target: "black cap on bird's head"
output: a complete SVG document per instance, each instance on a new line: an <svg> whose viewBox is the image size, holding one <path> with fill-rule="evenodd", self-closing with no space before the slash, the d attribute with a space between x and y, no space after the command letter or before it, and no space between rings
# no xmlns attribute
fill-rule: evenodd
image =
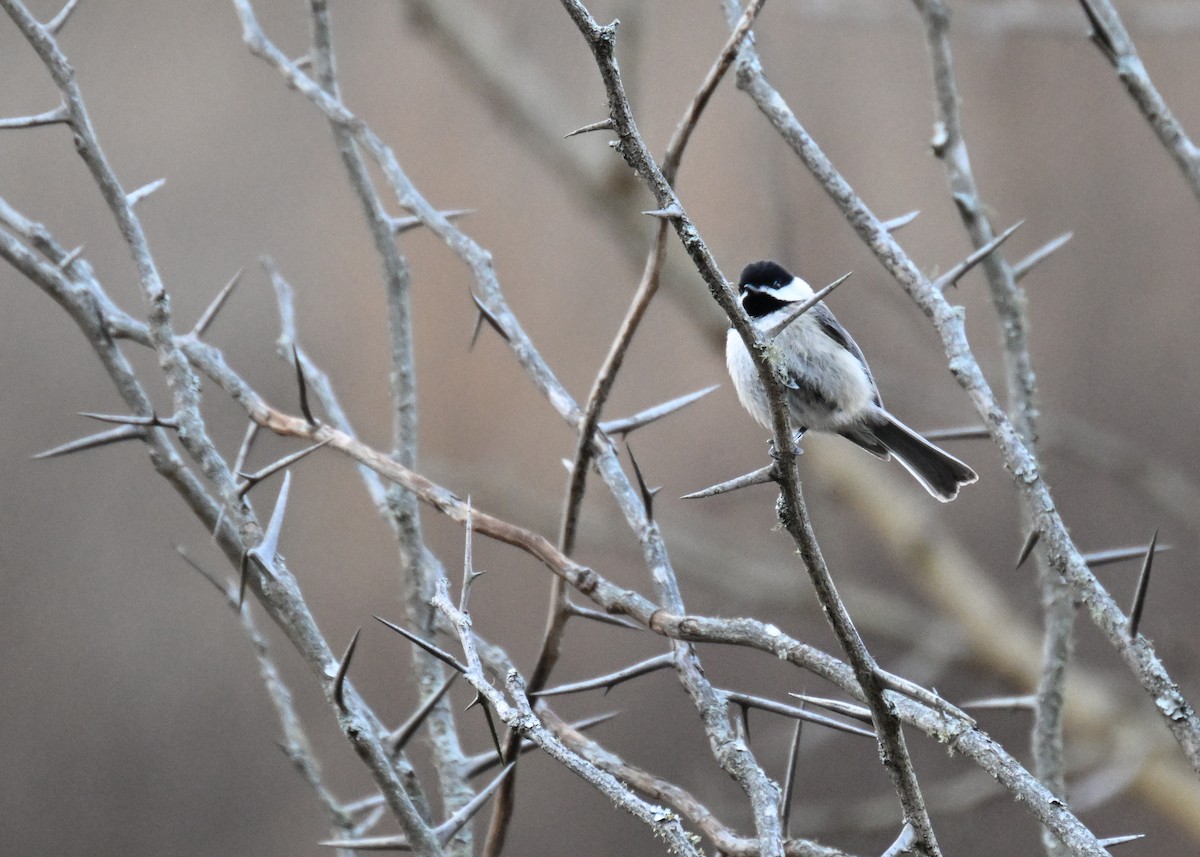
<svg viewBox="0 0 1200 857"><path fill-rule="evenodd" d="M739 282L739 291L744 292L750 287L756 287L760 290L771 290L781 288L789 284L794 279L793 275L778 263L770 260L763 260L749 264L743 269Z"/></svg>
<svg viewBox="0 0 1200 857"><path fill-rule="evenodd" d="M789 301L781 297L778 292L791 284L796 278L777 262L767 260L750 263L743 269L739 282L740 298L744 309L751 318L761 318L789 305Z"/></svg>

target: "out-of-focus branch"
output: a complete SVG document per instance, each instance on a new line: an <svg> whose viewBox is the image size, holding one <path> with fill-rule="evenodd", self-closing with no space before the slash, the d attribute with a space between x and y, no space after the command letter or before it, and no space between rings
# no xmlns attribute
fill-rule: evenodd
<svg viewBox="0 0 1200 857"><path fill-rule="evenodd" d="M1109 0L1079 0L1093 29L1092 40L1117 71L1118 76L1164 147L1176 162L1195 196L1200 200L1200 149L1190 138L1172 112L1150 77L1116 9Z"/></svg>
<svg viewBox="0 0 1200 857"><path fill-rule="evenodd" d="M250 611L242 608L238 586L229 586L195 562L183 548L176 548L181 557L215 587L238 616L239 624L251 644L264 683L279 720L284 739L281 743L282 749L312 790L328 816L332 832L335 836L353 833L356 828L353 816L346 807L337 801L326 785L306 732L292 702L292 695L276 668L266 640L258 629Z"/></svg>

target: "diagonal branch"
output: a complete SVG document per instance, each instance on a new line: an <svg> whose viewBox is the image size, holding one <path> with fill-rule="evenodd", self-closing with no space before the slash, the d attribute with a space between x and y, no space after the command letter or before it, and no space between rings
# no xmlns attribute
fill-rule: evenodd
<svg viewBox="0 0 1200 857"><path fill-rule="evenodd" d="M1079 0L1093 29L1093 41L1117 71L1117 75L1164 147L1176 162L1195 196L1200 200L1200 148L1192 141L1155 86L1115 8L1109 0Z"/></svg>

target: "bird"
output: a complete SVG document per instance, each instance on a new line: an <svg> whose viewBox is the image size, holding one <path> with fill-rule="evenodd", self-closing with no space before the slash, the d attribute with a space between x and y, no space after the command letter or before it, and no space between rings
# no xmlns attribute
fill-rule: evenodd
<svg viewBox="0 0 1200 857"><path fill-rule="evenodd" d="M815 296L809 284L774 261L764 260L746 265L737 284L740 303L759 333L773 337L772 359L780 369L785 383L784 395L793 427L801 437L807 431L836 433L884 461L894 458L936 499L945 503L956 498L961 486L975 482L979 477L971 467L927 440L892 415L882 404L876 381L859 346L822 301L781 329L775 330L798 307ZM731 327L726 340L726 363L740 403L759 424L771 429L772 421L768 397L750 353L738 332Z"/></svg>

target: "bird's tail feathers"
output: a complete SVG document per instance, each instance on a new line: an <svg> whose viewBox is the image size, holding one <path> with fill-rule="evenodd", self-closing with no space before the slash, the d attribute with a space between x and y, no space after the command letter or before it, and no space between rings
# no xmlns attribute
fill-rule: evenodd
<svg viewBox="0 0 1200 857"><path fill-rule="evenodd" d="M956 497L961 486L977 481L978 476L969 466L924 438L919 434L887 413L886 420L872 427L875 440L889 451L926 489L932 496L942 502L948 502Z"/></svg>

